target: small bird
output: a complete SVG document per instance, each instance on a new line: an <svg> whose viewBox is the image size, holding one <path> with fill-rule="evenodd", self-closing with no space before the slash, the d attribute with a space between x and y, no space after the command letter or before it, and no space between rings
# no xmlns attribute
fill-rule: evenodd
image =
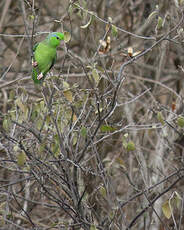
<svg viewBox="0 0 184 230"><path fill-rule="evenodd" d="M32 78L34 82L34 83L39 84L44 80L48 71L52 68L55 63L57 56L56 49L60 44L61 40L64 40L64 34L59 32L52 32L47 36L45 40L41 42L36 44L33 48L32 71Z"/></svg>

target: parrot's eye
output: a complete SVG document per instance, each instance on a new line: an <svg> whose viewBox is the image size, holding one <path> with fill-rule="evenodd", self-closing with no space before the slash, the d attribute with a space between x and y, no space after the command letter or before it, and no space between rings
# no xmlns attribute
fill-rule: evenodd
<svg viewBox="0 0 184 230"><path fill-rule="evenodd" d="M60 37L56 36L56 39L59 40L59 38Z"/></svg>

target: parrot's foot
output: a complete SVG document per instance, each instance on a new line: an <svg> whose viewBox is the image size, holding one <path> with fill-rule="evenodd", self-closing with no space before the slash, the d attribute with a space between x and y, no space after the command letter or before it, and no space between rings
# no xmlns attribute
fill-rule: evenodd
<svg viewBox="0 0 184 230"><path fill-rule="evenodd" d="M32 60L32 65L33 67L37 67L38 65L38 63L37 62Z"/></svg>
<svg viewBox="0 0 184 230"><path fill-rule="evenodd" d="M43 78L43 73L41 73L37 76L37 80L39 80Z"/></svg>

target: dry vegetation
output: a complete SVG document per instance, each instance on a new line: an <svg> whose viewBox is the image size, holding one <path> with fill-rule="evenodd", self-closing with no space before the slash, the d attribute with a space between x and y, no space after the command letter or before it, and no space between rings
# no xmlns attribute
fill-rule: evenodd
<svg viewBox="0 0 184 230"><path fill-rule="evenodd" d="M1 0L0 5L0 154L0 230L31 229L112 230L144 229L149 230L184 230L184 144L183 129L184 125L183 88L183 57L184 17L182 0L109 0L43 0ZM49 31L68 31L72 38L59 48L57 62L42 85L35 86L31 78L31 60L33 44L44 39Z"/></svg>

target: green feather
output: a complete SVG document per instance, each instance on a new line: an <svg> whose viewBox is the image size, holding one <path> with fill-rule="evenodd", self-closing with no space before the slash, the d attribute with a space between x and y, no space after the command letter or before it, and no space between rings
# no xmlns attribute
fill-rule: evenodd
<svg viewBox="0 0 184 230"><path fill-rule="evenodd" d="M42 83L45 78L47 73L53 66L56 60L57 56L56 52L56 48L60 45L61 40L65 39L64 38L64 34L62 33L56 32L52 32L54 33L50 33L45 40L37 44L33 47L33 62L35 62L38 64L35 66L33 66L32 71L32 78L34 82L34 83L38 84ZM42 76L39 74L41 74L44 76L40 79L38 79L38 76Z"/></svg>

